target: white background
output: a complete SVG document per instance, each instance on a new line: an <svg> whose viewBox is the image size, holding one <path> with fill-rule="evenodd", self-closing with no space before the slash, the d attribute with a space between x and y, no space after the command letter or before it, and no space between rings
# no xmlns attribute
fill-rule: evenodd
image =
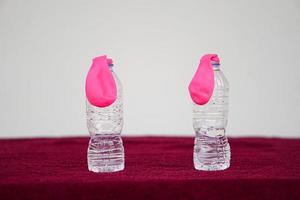
<svg viewBox="0 0 300 200"><path fill-rule="evenodd" d="M114 59L115 69L123 83L124 90L125 120L123 135L177 135L192 136L191 102L187 87L196 69L200 56L206 53L218 53L222 63L221 67L230 82L230 109L228 131L228 136L255 136L300 137L300 131L300 12L300 0L275 0L217 1L213 0L197 1L152 0L146 1L66 1L0 0L0 137L37 137L83 135L88 135L85 120L85 95L84 90L85 78L93 57L106 53Z"/></svg>

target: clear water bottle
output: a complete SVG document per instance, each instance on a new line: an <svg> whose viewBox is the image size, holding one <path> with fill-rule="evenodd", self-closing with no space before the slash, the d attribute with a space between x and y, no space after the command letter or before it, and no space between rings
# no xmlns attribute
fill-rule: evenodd
<svg viewBox="0 0 300 200"><path fill-rule="evenodd" d="M121 136L121 132L123 125L123 109L122 92L122 88L121 83L119 79L112 69L113 65L110 63L110 69L116 84L117 92L117 97L115 101L110 105L106 107L99 107L92 105L87 99L86 103L87 121L87 125L90 135L90 139L88 149L88 170L95 172L112 172L119 171L124 169L124 149Z"/></svg>
<svg viewBox="0 0 300 200"><path fill-rule="evenodd" d="M226 136L225 135L225 129L227 124L228 108L228 101L229 83L220 69L220 64L217 62L212 62L212 64L214 75L214 88L212 96L207 104L203 105L193 104L193 125L196 135L194 143L194 152L193 156L195 169L208 171L215 170L224 170L230 166L230 147Z"/></svg>

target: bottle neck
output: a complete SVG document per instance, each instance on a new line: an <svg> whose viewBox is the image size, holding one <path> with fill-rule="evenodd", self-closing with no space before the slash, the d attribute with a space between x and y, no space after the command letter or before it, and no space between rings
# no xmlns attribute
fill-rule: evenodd
<svg viewBox="0 0 300 200"><path fill-rule="evenodd" d="M214 71L219 71L220 69L220 64L216 62L213 62L211 63Z"/></svg>
<svg viewBox="0 0 300 200"><path fill-rule="evenodd" d="M115 65L112 64L110 64L108 65L110 70L113 71L113 66Z"/></svg>

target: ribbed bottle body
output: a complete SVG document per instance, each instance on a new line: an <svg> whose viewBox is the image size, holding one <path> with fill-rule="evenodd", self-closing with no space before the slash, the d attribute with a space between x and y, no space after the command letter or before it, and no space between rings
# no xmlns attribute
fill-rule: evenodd
<svg viewBox="0 0 300 200"><path fill-rule="evenodd" d="M88 161L88 167L90 171L97 172L110 172L119 171L124 169L124 149L122 140L121 135L123 124L123 95L122 86L120 81L116 74L112 71L113 76L115 80L117 88L117 98L114 103L109 106L105 107L98 107L91 105L87 99L86 103L87 121L87 126L90 134L90 138L87 157Z"/></svg>
<svg viewBox="0 0 300 200"><path fill-rule="evenodd" d="M225 135L228 117L228 101L229 85L227 80L222 72L218 67L214 67L214 81L215 85L213 93L211 98L208 103L204 105L193 104L193 125L196 135L194 145L194 154L193 159L195 168L199 170L211 171L212 170L222 170L228 168L230 165L230 148L227 137Z"/></svg>

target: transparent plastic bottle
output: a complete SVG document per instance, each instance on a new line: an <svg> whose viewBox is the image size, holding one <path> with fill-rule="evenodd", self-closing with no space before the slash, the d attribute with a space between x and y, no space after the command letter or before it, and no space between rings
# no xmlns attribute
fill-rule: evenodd
<svg viewBox="0 0 300 200"><path fill-rule="evenodd" d="M193 104L193 125L196 135L194 143L194 152L193 156L195 169L208 171L215 170L224 170L230 166L230 156L231 156L229 143L225 134L225 129L227 124L228 110L228 101L229 83L220 69L219 64L220 63L212 62L214 73L214 81L215 85L213 93L211 98L208 103L204 105Z"/></svg>
<svg viewBox="0 0 300 200"><path fill-rule="evenodd" d="M117 98L114 103L107 107L98 107L91 105L87 99L86 103L87 121L87 126L91 137L89 142L88 153L87 160L88 158L88 170L95 172L112 172L119 171L124 169L124 149L122 140L121 135L123 124L123 112L122 89L121 83L117 75L113 71L112 66L114 65L110 65L110 70L111 70L116 83L117 91Z"/></svg>

